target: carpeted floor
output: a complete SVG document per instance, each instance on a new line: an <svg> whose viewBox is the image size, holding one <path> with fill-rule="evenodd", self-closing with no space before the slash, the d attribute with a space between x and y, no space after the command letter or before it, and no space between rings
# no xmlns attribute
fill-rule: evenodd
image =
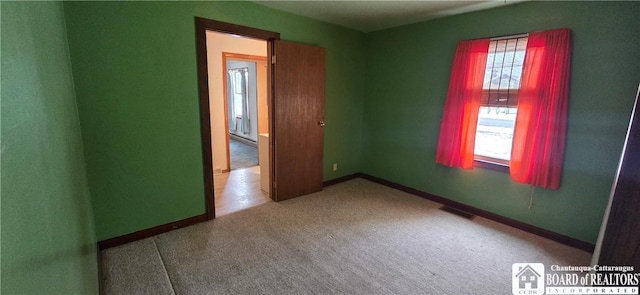
<svg viewBox="0 0 640 295"><path fill-rule="evenodd" d="M230 147L230 152L231 170L240 169L246 168L258 165L258 153L257 148L237 141L233 139L229 141Z"/></svg>
<svg viewBox="0 0 640 295"><path fill-rule="evenodd" d="M470 220L438 209L439 204L361 179L356 179L326 188L321 192L281 202L272 202L217 218L212 221L173 231L147 239L102 251L105 294L406 294L511 294L512 264L521 262L566 265L589 265L591 254L478 217Z"/></svg>

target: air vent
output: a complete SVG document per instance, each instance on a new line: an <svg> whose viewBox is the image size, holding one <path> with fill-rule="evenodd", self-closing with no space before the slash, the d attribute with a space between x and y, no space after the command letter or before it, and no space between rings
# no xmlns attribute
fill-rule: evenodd
<svg viewBox="0 0 640 295"><path fill-rule="evenodd" d="M439 209L456 215L470 220L474 218L476 216L472 214L461 210L460 210L447 206L443 206L439 208Z"/></svg>

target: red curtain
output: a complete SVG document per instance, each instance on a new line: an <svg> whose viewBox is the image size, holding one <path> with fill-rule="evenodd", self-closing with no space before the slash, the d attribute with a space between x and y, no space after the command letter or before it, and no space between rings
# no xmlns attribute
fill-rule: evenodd
<svg viewBox="0 0 640 295"><path fill-rule="evenodd" d="M545 188L555 189L559 188L562 170L566 133L570 68L570 29L558 29L529 34L526 54L518 99L518 113L516 119L510 165L510 175L515 181Z"/></svg>
<svg viewBox="0 0 640 295"><path fill-rule="evenodd" d="M447 166L473 169L475 135L482 92L482 88L490 39L481 40L466 40L459 43L455 52L449 86L444 109L437 148L436 162Z"/></svg>

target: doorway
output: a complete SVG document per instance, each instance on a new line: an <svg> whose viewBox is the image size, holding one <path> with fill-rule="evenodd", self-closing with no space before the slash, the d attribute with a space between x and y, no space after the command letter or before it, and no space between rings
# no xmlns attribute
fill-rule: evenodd
<svg viewBox="0 0 640 295"><path fill-rule="evenodd" d="M218 32L206 31L207 51L207 62L210 108L211 144L214 178L215 211L217 216L228 214L270 201L268 193L269 188L259 186L263 182L268 184L269 170L261 169L261 165L268 167L268 150L265 157L259 158L258 147L262 138L259 134L263 133L268 134L267 77L267 41ZM268 145L262 145L268 149Z"/></svg>
<svg viewBox="0 0 640 295"><path fill-rule="evenodd" d="M218 43L208 45L207 35L211 33L221 33L244 40L253 39L266 41L267 53L267 69L268 135L264 141L269 161L267 186L269 196L277 202L322 190L323 160L324 94L325 72L325 49L317 46L281 41L279 33L196 17L195 22L199 97L206 212L207 219L215 219L215 212L214 173L223 168L214 168L213 136L228 135L228 128L217 132L219 126L214 126L213 111L224 109L224 105L215 107L216 101L211 97L216 93L209 91L217 85L210 80L216 73L209 74L209 65L223 60L218 56L209 56L208 49Z"/></svg>
<svg viewBox="0 0 640 295"><path fill-rule="evenodd" d="M225 118L227 122L229 136L226 143L229 145L228 154L229 171L238 170L260 165L268 165L268 142L269 124L267 94L268 90L267 83L267 68L266 43L255 40L250 41L258 48L264 48L264 56L251 55L228 52L223 52L223 78L225 109ZM260 158L258 152L260 148L266 149ZM263 187L263 191L268 193L268 187ZM234 44L234 38L227 43ZM268 175L268 171L264 171L263 175ZM214 157L214 167L216 165Z"/></svg>

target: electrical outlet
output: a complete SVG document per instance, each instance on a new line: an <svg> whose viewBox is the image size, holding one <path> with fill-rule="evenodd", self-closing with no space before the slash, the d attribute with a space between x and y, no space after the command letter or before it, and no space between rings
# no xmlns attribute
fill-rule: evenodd
<svg viewBox="0 0 640 295"><path fill-rule="evenodd" d="M332 167L333 171L337 171L338 168L337 163L333 163L333 169Z"/></svg>

